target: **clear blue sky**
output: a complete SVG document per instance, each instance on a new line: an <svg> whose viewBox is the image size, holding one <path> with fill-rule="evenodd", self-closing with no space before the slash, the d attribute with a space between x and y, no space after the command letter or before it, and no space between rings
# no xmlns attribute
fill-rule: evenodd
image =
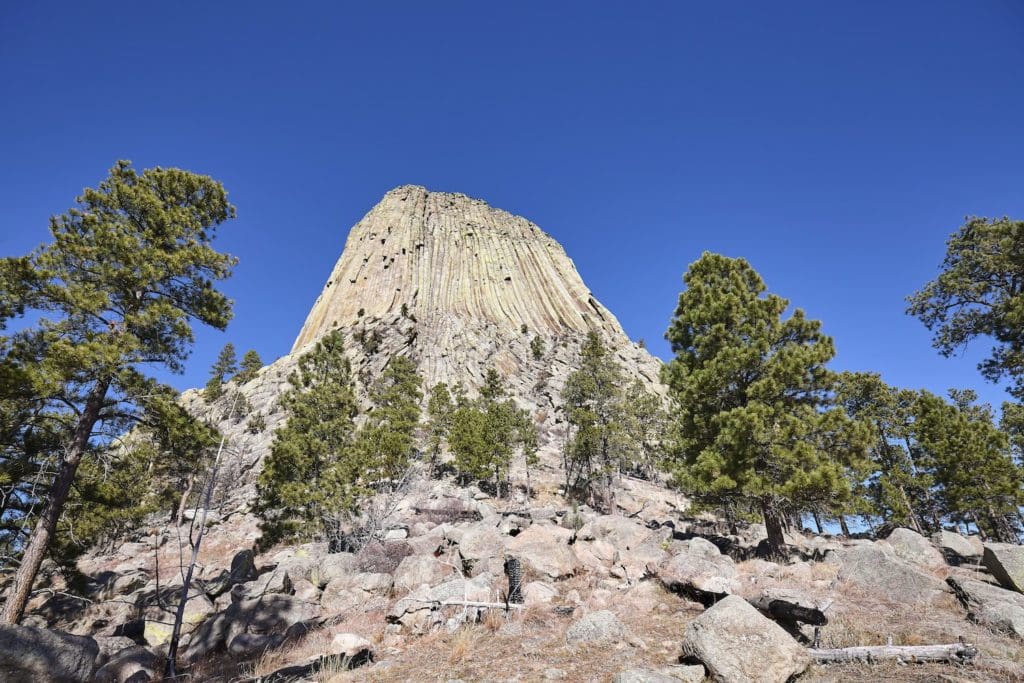
<svg viewBox="0 0 1024 683"><path fill-rule="evenodd" d="M931 350L925 328L904 314L904 297L937 273L946 238L967 214L1024 216L1024 2L922 2L390 3L129 2L4 3L0 15L0 255L22 254L46 238L47 216L65 210L82 188L98 182L117 158L208 173L225 183L240 216L223 230L220 246L241 258L235 276L225 287L237 305L227 334L203 331L180 387L202 385L214 354L228 340L272 359L286 352L343 246L348 229L391 187L408 182L476 196L535 221L564 245L587 283L633 336L667 357L663 336L687 266L705 249L748 258L774 290L822 321L838 346L837 368L877 369L892 383L913 387L971 386L997 404L1006 394L982 381L974 367L986 344L948 360Z"/></svg>

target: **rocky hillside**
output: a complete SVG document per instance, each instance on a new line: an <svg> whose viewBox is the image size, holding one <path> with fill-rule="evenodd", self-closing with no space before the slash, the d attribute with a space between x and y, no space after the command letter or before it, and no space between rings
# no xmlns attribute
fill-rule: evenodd
<svg viewBox="0 0 1024 683"><path fill-rule="evenodd" d="M195 390L183 396L189 409L218 423L230 440L183 619L182 666L192 681L613 681L620 683L687 681L1001 681L1024 680L1024 549L944 532L929 539L900 528L881 538L836 538L791 530L789 557L766 559L763 526L730 526L690 512L686 500L657 481L621 477L614 514L603 514L565 499L559 449L566 434L556 406L565 379L577 364L579 344L589 330L601 335L628 374L657 390L658 361L628 339L614 318L589 292L561 247L532 223L463 196L403 186L387 194L352 230L340 259L289 353L210 406ZM427 382L461 382L474 392L488 366L498 369L521 406L530 410L541 434L541 461L532 476L533 496L516 487L507 499L419 471L398 493L368 501L382 521L375 539L357 552L336 552L320 542L255 551L260 528L251 510L257 477L275 429L286 417L277 402L300 353L333 328L342 330L362 391L396 353L414 358ZM180 529L163 518L81 558L74 580L51 571L41 577L22 626L0 628L0 681L159 681L183 582L182 562L202 511L193 509ZM235 390L247 400L248 415L231 416ZM536 358L529 343L537 335L546 343ZM250 419L258 414L265 424L253 429Z"/></svg>
<svg viewBox="0 0 1024 683"><path fill-rule="evenodd" d="M850 681L1011 681L1024 679L1021 640L1024 635L1024 549L945 532L929 539L899 528L884 540L851 540L792 534L793 555L783 562L757 558L763 528L756 525L730 531L713 522L689 518L671 495L652 483L626 479L624 501L639 514L604 515L566 505L549 481L532 501L495 499L475 488L422 480L406 493L380 540L355 553L333 553L323 544L280 547L258 555L251 550L257 531L248 515L234 514L216 520L185 615L184 653L192 680L217 681L476 681L703 681ZM36 597L24 627L3 630L7 647L0 668L9 680L48 680L57 671L71 680L138 681L158 679L173 607L182 585L177 563L178 538L172 530L154 529L117 548L85 558L80 567L90 580L74 598L58 578ZM884 646L889 641L904 659L826 663L855 646ZM521 603L509 604L508 558L521 563ZM911 658L935 651L938 644L942 662L914 663Z"/></svg>

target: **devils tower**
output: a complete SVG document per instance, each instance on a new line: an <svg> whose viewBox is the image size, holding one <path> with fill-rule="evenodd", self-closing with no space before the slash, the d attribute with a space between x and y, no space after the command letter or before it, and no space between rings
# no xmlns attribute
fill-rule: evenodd
<svg viewBox="0 0 1024 683"><path fill-rule="evenodd" d="M471 394L476 393L488 368L500 372L513 399L534 415L540 433L541 453L554 457L563 440L565 425L559 413L559 397L567 377L578 365L579 346L589 331L599 334L630 379L639 379L657 393L660 362L627 336L612 313L596 300L561 245L532 222L462 194L429 191L423 187L408 185L390 190L350 231L343 251L306 318L289 354L279 359L241 388L253 410L266 418L267 429L255 436L234 420L216 420L236 445L237 454L229 464L230 496L243 504L251 499L263 458L269 451L272 432L286 418L276 404L298 357L329 331L341 330L361 390L365 390L395 354L415 360L426 388L440 382L462 385ZM191 410L216 418L195 391L184 395ZM544 353L536 354L530 344L539 337Z"/></svg>
<svg viewBox="0 0 1024 683"><path fill-rule="evenodd" d="M633 373L654 381L657 363L646 353L637 352L613 315L594 298L561 245L530 221L461 194L433 192L417 186L402 186L387 193L350 231L345 248L293 345L294 354L333 328L378 327L379 320L393 323L401 316L417 324L414 352L428 383L436 381L474 383L480 363L493 359L501 373L515 384L515 374L544 371L540 364L533 362L526 344L539 334L547 347L578 346L578 340L589 331L598 332L633 368ZM554 353L554 361L564 360L563 354Z"/></svg>

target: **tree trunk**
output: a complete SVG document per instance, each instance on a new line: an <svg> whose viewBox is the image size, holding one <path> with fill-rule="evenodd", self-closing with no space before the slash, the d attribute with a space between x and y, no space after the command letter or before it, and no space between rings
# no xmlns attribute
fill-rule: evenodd
<svg viewBox="0 0 1024 683"><path fill-rule="evenodd" d="M822 535L823 531L822 524L819 516L817 512L812 512L812 516L816 529L817 535Z"/></svg>
<svg viewBox="0 0 1024 683"><path fill-rule="evenodd" d="M8 598L0 615L0 623L16 625L23 615L35 578L48 550L82 458L88 446L93 428L98 420L111 380L105 379L98 382L88 394L84 408L76 424L72 438L50 490L47 503L25 548L18 570L15 575Z"/></svg>
<svg viewBox="0 0 1024 683"><path fill-rule="evenodd" d="M840 524L841 532L844 537L849 538L851 534L844 515L839 515L838 520Z"/></svg>
<svg viewBox="0 0 1024 683"><path fill-rule="evenodd" d="M768 542L770 554L775 557L779 557L784 554L785 542L783 527L782 523L783 515L776 510L772 509L767 503L762 503L762 512L768 537Z"/></svg>

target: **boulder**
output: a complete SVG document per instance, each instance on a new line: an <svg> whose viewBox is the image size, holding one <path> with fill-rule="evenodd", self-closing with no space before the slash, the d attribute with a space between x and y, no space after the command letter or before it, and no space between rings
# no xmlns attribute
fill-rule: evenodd
<svg viewBox="0 0 1024 683"><path fill-rule="evenodd" d="M1011 544L993 543L984 545L983 564L1001 585L1008 589L1024 593L1024 546Z"/></svg>
<svg viewBox="0 0 1024 683"><path fill-rule="evenodd" d="M572 575L576 568L576 558L568 542L572 535L571 531L550 525L533 525L520 532L509 544L507 550L509 554L520 559L526 569L541 577L552 579L561 579Z"/></svg>
<svg viewBox="0 0 1024 683"><path fill-rule="evenodd" d="M412 555L403 559L394 572L394 586L397 591L408 592L422 585L434 586L441 582L455 570L441 558L430 555Z"/></svg>
<svg viewBox="0 0 1024 683"><path fill-rule="evenodd" d="M464 531L458 544L459 552L463 559L474 562L501 556L505 542L509 538L504 536L495 528L477 524Z"/></svg>
<svg viewBox="0 0 1024 683"><path fill-rule="evenodd" d="M829 561L839 565L839 578L890 601L918 606L929 604L938 596L946 591L946 586L941 580L900 558L890 546L884 542L857 545L829 554Z"/></svg>
<svg viewBox="0 0 1024 683"><path fill-rule="evenodd" d="M96 672L94 679L97 683L124 683L133 677L142 678L141 673L147 677L142 680L154 680L160 678L165 664L165 659L144 646L134 646L118 653L113 657Z"/></svg>
<svg viewBox="0 0 1024 683"><path fill-rule="evenodd" d="M958 533L943 530L931 535L932 543L936 546L946 559L947 563L956 565L977 562L983 556L984 548L977 536L966 537Z"/></svg>
<svg viewBox="0 0 1024 683"><path fill-rule="evenodd" d="M220 576L205 583L202 587L208 595L215 598L231 589L236 584L253 581L259 576L255 566L255 555L251 549L245 549L235 554L232 560L230 569L222 572Z"/></svg>
<svg viewBox="0 0 1024 683"><path fill-rule="evenodd" d="M0 680L30 683L48 683L53 682L66 683L91 681L99 649L98 643L90 637L71 635L63 632L26 626L0 625Z"/></svg>
<svg viewBox="0 0 1024 683"><path fill-rule="evenodd" d="M703 664L714 679L722 683L783 682L805 670L811 662L806 650L780 627L738 596L727 596L699 616L685 628L682 645L683 654L687 661L694 660Z"/></svg>
<svg viewBox="0 0 1024 683"><path fill-rule="evenodd" d="M701 665L667 667L658 671L642 668L635 668L619 672L612 678L612 683L702 683L705 678L705 668Z"/></svg>
<svg viewBox="0 0 1024 683"><path fill-rule="evenodd" d="M566 635L566 643L571 646L582 645L613 645L629 638L630 634L627 628L614 613L606 610L589 613L569 626Z"/></svg>
<svg viewBox="0 0 1024 683"><path fill-rule="evenodd" d="M967 610L970 619L995 631L1009 634L1024 639L1024 595L979 581L950 577L946 581L953 589L962 606Z"/></svg>
<svg viewBox="0 0 1024 683"><path fill-rule="evenodd" d="M269 649L278 647L284 640L284 634L246 633L240 633L228 642L227 651L234 656L244 658L255 656L261 654Z"/></svg>
<svg viewBox="0 0 1024 683"><path fill-rule="evenodd" d="M934 547L926 538L911 529L903 528L895 528L885 540L893 549L897 556L917 566L929 571L946 567L946 562L941 552Z"/></svg>
<svg viewBox="0 0 1024 683"><path fill-rule="evenodd" d="M321 588L336 578L357 572L357 557L351 553L330 553L323 557L320 561L310 572L310 581Z"/></svg>
<svg viewBox="0 0 1024 683"><path fill-rule="evenodd" d="M732 559L719 553L716 547L702 539L693 539L682 546L680 552L650 570L668 590L694 599L707 606L738 590L739 584L736 578L736 568ZM693 543L699 540L704 543Z"/></svg>
<svg viewBox="0 0 1024 683"><path fill-rule="evenodd" d="M372 661L374 657L372 644L366 639L356 634L350 633L339 633L334 636L328 647L327 653L335 655L341 655L350 660L355 659L363 659L367 661Z"/></svg>
<svg viewBox="0 0 1024 683"><path fill-rule="evenodd" d="M321 613L318 605L306 602L289 595L272 594L259 598L234 602L225 610L206 620L193 635L185 652L187 659L194 661L229 644L240 634L247 633L272 635L283 633L291 626L317 617Z"/></svg>
<svg viewBox="0 0 1024 683"><path fill-rule="evenodd" d="M546 582L534 581L526 584L522 589L525 605L544 604L551 603L558 595L558 590L552 585Z"/></svg>

